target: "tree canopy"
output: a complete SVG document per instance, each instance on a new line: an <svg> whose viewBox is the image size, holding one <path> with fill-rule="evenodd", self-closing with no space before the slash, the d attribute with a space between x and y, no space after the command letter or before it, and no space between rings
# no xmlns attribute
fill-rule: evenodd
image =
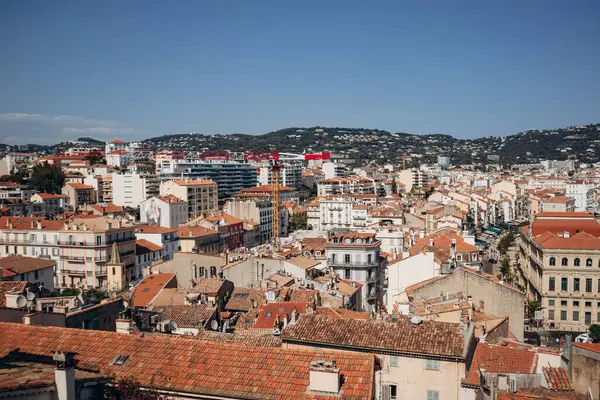
<svg viewBox="0 0 600 400"><path fill-rule="evenodd" d="M29 183L37 192L58 194L60 193L65 181L65 176L61 169L56 166L46 163L42 164L34 165Z"/></svg>

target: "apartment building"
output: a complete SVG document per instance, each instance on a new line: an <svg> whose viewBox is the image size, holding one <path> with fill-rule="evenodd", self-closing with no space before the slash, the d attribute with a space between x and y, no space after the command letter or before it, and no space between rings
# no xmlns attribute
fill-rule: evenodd
<svg viewBox="0 0 600 400"><path fill-rule="evenodd" d="M293 187L284 186L280 186L280 199L282 202L291 201L298 201L298 191ZM272 192L272 185L260 185L262 186L257 186L245 188L240 191L241 194L251 194L266 195L271 196Z"/></svg>
<svg viewBox="0 0 600 400"><path fill-rule="evenodd" d="M111 203L113 200L113 180L112 175L89 175L84 178L83 184L91 186L96 190L98 202L107 203Z"/></svg>
<svg viewBox="0 0 600 400"><path fill-rule="evenodd" d="M67 205L73 210L80 206L91 204L96 202L96 192L94 187L87 185L79 183L67 183L62 189L62 194L68 196Z"/></svg>
<svg viewBox="0 0 600 400"><path fill-rule="evenodd" d="M225 206L225 210L230 214L235 217L245 221L250 221L254 223L258 223L260 232L257 236L258 245L269 241L272 236L272 206L270 194L249 194L240 194L234 195L234 200L229 202Z"/></svg>
<svg viewBox="0 0 600 400"><path fill-rule="evenodd" d="M342 229L351 229L353 224L352 214L354 202L351 198L337 198L330 200L320 200L319 205L320 222L319 225L321 230Z"/></svg>
<svg viewBox="0 0 600 400"><path fill-rule="evenodd" d="M518 263L519 281L525 288L528 299L541 299L545 326L549 329L557 329L573 331L585 331L592 323L600 323L600 300L598 296L600 289L600 225L592 215L582 212L544 212L536 214L534 221L529 226L521 228L518 241L519 249Z"/></svg>
<svg viewBox="0 0 600 400"><path fill-rule="evenodd" d="M146 199L140 203L140 218L141 222L146 224L169 228L176 228L184 224L188 221L188 203L173 195L157 196Z"/></svg>
<svg viewBox="0 0 600 400"><path fill-rule="evenodd" d="M162 182L160 186L160 195L165 196L172 195L186 202L188 206L188 219L193 219L205 214L218 210L218 190L217 183L212 180L200 180L202 179L190 180L177 180Z"/></svg>
<svg viewBox="0 0 600 400"><path fill-rule="evenodd" d="M156 173L163 179L206 179L214 181L218 185L219 191L225 195L229 195L240 192L243 188L256 186L258 181L257 176L258 167L244 163L228 162L207 162L199 160L186 160L175 154L163 154L156 155Z"/></svg>
<svg viewBox="0 0 600 400"><path fill-rule="evenodd" d="M17 255L37 257L56 261L56 275L54 285L61 288L99 288L116 290L121 288L107 288L107 264L110 260L113 242L117 244L121 262L126 269L135 267L135 243L134 226L115 219L105 217L89 218L75 218L69 221L55 220L47 220L40 218L20 218L0 217L0 256Z"/></svg>
<svg viewBox="0 0 600 400"><path fill-rule="evenodd" d="M219 254L221 250L220 240L218 231L200 226L189 226L185 225L178 228L178 235L181 252L188 253L210 254L209 255Z"/></svg>
<svg viewBox="0 0 600 400"><path fill-rule="evenodd" d="M295 164L285 163L280 166L280 186L297 187L301 183L303 166L300 164ZM272 174L270 165L266 164L260 164L258 172L258 181L260 185L268 185L272 184Z"/></svg>
<svg viewBox="0 0 600 400"><path fill-rule="evenodd" d="M576 212L576 202L574 198L565 196L555 196L542 200L542 211L551 212Z"/></svg>
<svg viewBox="0 0 600 400"><path fill-rule="evenodd" d="M384 194L385 190L381 181L377 179L371 178L348 177L344 178L332 178L319 181L317 185L317 191L319 196L323 196L341 194L356 194L360 195L371 194Z"/></svg>
<svg viewBox="0 0 600 400"><path fill-rule="evenodd" d="M344 164L340 163L326 162L322 164L321 168L325 179L329 179L342 177L346 177L346 169Z"/></svg>
<svg viewBox="0 0 600 400"><path fill-rule="evenodd" d="M594 208L594 195L595 187L592 182L587 182L583 180L579 180L572 182L568 182L566 186L566 195L574 199L575 201L575 210L573 211L582 212L589 211Z"/></svg>
<svg viewBox="0 0 600 400"><path fill-rule="evenodd" d="M156 175L148 174L128 173L112 175L113 193L113 204L120 206L137 208L144 200L159 195L159 181Z"/></svg>
<svg viewBox="0 0 600 400"><path fill-rule="evenodd" d="M421 170L416 168L411 169L403 170L398 173L396 180L403 184L406 192L410 192L414 188L424 188L428 186L429 181L427 173Z"/></svg>
<svg viewBox="0 0 600 400"><path fill-rule="evenodd" d="M345 280L352 281L361 286L360 304L358 304L357 310L361 310L369 312L377 309L378 301L380 290L379 276L380 272L380 241L376 239L376 233L362 233L351 232L343 234L337 234L330 237L325 245L326 253L328 258L327 263L330 271Z"/></svg>
<svg viewBox="0 0 600 400"><path fill-rule="evenodd" d="M58 215L64 213L67 204L68 196L66 195L62 195L46 193L37 193L30 198L33 207L37 204L41 205L42 211L42 216L48 215L49 216L53 216Z"/></svg>
<svg viewBox="0 0 600 400"><path fill-rule="evenodd" d="M162 259L166 260L170 260L173 258L173 254L179 250L179 242L177 233L177 229L159 226L152 226L148 225L137 228L136 233L136 239L142 240L143 239L162 247L163 247Z"/></svg>

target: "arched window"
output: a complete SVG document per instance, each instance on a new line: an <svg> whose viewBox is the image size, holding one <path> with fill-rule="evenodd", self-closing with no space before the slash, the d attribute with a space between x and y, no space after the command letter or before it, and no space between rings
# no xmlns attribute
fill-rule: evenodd
<svg viewBox="0 0 600 400"><path fill-rule="evenodd" d="M580 266L580 260L579 258L575 258L574 262L574 266Z"/></svg>
<svg viewBox="0 0 600 400"><path fill-rule="evenodd" d="M586 267L591 267L593 266L593 262L591 258L588 258L586 261Z"/></svg>
<svg viewBox="0 0 600 400"><path fill-rule="evenodd" d="M566 258L562 258L562 266L568 266L568 259Z"/></svg>
<svg viewBox="0 0 600 400"><path fill-rule="evenodd" d="M553 257L552 256L549 260L550 267L551 266L555 266L556 264L556 259Z"/></svg>

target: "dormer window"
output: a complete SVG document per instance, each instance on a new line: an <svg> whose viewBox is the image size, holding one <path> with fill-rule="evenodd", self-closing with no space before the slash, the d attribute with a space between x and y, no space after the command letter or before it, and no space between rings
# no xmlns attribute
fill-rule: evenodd
<svg viewBox="0 0 600 400"><path fill-rule="evenodd" d="M355 244L362 244L362 239L358 238L355 240Z"/></svg>
<svg viewBox="0 0 600 400"><path fill-rule="evenodd" d="M344 241L345 244L350 244L352 243L352 239L348 238L347 237Z"/></svg>

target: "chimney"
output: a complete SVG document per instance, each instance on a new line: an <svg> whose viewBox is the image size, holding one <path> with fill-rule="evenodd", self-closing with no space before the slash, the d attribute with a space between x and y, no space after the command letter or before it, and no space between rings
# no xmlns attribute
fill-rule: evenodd
<svg viewBox="0 0 600 400"><path fill-rule="evenodd" d="M338 394L340 390L340 370L336 366L335 360L328 362L321 360L311 362L310 370L310 378L309 389L313 391Z"/></svg>
<svg viewBox="0 0 600 400"><path fill-rule="evenodd" d="M284 316L283 325L284 328L287 327L289 319L287 314Z"/></svg>
<svg viewBox="0 0 600 400"><path fill-rule="evenodd" d="M118 319L114 322L116 322L116 332L125 334L129 334L133 333L133 321L129 319Z"/></svg>
<svg viewBox="0 0 600 400"><path fill-rule="evenodd" d="M76 400L75 382L75 378L72 354L58 351L53 354L53 359L55 363L55 382L58 396L58 400Z"/></svg>
<svg viewBox="0 0 600 400"><path fill-rule="evenodd" d="M8 308L12 308L14 309L23 308L25 305L26 298L20 293L13 289L13 290L9 292L5 292L5 307ZM21 304L22 302L22 305L18 305Z"/></svg>
<svg viewBox="0 0 600 400"><path fill-rule="evenodd" d="M297 321L297 313L296 309L292 309L291 314L291 319L290 324L295 324Z"/></svg>
<svg viewBox="0 0 600 400"><path fill-rule="evenodd" d="M429 246L434 246L434 242L433 238L430 238L429 241Z"/></svg>

